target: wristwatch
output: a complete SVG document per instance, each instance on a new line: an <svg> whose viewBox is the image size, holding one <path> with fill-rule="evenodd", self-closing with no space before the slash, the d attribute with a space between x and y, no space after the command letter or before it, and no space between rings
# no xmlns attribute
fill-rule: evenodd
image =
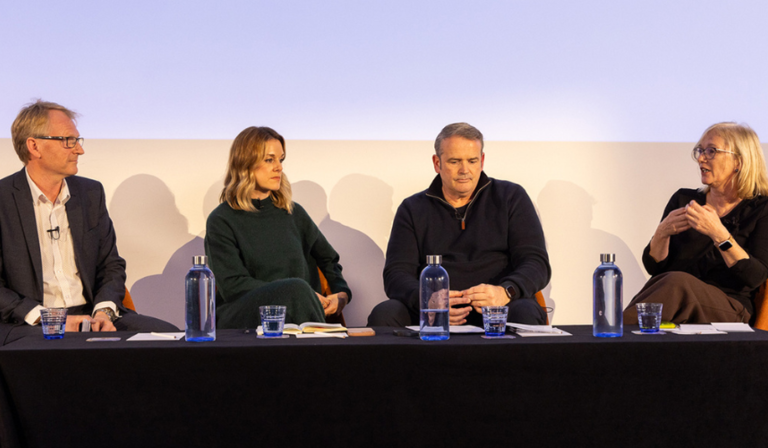
<svg viewBox="0 0 768 448"><path fill-rule="evenodd" d="M115 322L118 318L116 314L111 308L105 307L104 308L100 308L94 311L94 315L98 312L102 312L108 316L111 322Z"/></svg>
<svg viewBox="0 0 768 448"><path fill-rule="evenodd" d="M733 246L732 242L731 241L732 237L729 233L729 237L726 240L722 242L717 244L718 248L722 251L726 251L730 250Z"/></svg>
<svg viewBox="0 0 768 448"><path fill-rule="evenodd" d="M508 298L512 301L514 297L515 293L515 292L512 286L509 286L504 288Z"/></svg>

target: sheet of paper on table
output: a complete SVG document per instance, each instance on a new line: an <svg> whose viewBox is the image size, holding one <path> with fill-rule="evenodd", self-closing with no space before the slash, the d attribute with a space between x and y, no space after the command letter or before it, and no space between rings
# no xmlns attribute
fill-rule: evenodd
<svg viewBox="0 0 768 448"><path fill-rule="evenodd" d="M511 327L517 330L516 334L525 338L531 337L552 336L573 336L572 334L558 328L556 328L551 325L536 325L520 324L513 322L507 322L507 327Z"/></svg>
<svg viewBox="0 0 768 448"><path fill-rule="evenodd" d="M755 332L747 323L735 322L713 322L711 325L717 329L717 330L729 332Z"/></svg>
<svg viewBox="0 0 768 448"><path fill-rule="evenodd" d="M125 341L166 341L181 340L185 336L185 332L169 332L167 333L139 333L129 338Z"/></svg>
<svg viewBox="0 0 768 448"><path fill-rule="evenodd" d="M680 324L678 328L674 329L666 330L665 331L676 334L689 335L697 335L720 334L728 334L724 331L720 331L715 327L709 324Z"/></svg>
<svg viewBox="0 0 768 448"><path fill-rule="evenodd" d="M484 334L484 329L480 328L476 326L468 325L464 325L456 326L452 325L448 327L451 334ZM421 328L417 325L412 326L405 327L410 330L418 332Z"/></svg>
<svg viewBox="0 0 768 448"><path fill-rule="evenodd" d="M506 326L516 328L516 334L523 337L535 337L558 336L570 336L573 334L549 325L533 325L514 323L509 322Z"/></svg>

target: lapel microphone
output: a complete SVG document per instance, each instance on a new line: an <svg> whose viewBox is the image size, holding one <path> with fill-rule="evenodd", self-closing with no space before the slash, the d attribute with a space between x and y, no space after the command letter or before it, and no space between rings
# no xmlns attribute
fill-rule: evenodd
<svg viewBox="0 0 768 448"><path fill-rule="evenodd" d="M59 240L60 236L60 227L58 226L56 227L45 231L48 233L52 240Z"/></svg>

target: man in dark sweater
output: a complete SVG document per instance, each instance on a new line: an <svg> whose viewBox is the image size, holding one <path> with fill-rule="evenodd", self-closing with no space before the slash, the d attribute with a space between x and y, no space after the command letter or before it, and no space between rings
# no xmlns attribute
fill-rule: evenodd
<svg viewBox="0 0 768 448"><path fill-rule="evenodd" d="M419 274L426 265L426 255L442 255L443 265L450 277L450 325L468 324L482 326L481 306L505 305L509 307L508 321L529 324L544 324L547 316L533 296L549 282L551 274L542 228L534 207L525 190L517 184L487 177L483 171L484 158L482 133L467 123L455 123L445 127L435 141L436 154L432 156L436 177L428 189L405 199L398 209L389 240L383 277L386 294L391 299L376 305L368 319L368 326L402 326L419 324Z"/></svg>

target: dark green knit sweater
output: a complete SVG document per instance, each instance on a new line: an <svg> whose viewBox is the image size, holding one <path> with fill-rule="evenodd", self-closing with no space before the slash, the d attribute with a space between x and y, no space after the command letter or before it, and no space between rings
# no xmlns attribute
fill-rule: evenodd
<svg viewBox="0 0 768 448"><path fill-rule="evenodd" d="M208 217L205 247L211 269L215 275L220 301L232 302L251 291L276 280L291 278L304 279L316 292L321 292L317 267L323 272L333 293L346 292L351 300L352 294L341 273L338 254L328 242L302 207L295 202L292 215L283 209L275 207L270 198L261 201L253 200L255 206L262 209L252 212L232 209L226 202L219 205Z"/></svg>

